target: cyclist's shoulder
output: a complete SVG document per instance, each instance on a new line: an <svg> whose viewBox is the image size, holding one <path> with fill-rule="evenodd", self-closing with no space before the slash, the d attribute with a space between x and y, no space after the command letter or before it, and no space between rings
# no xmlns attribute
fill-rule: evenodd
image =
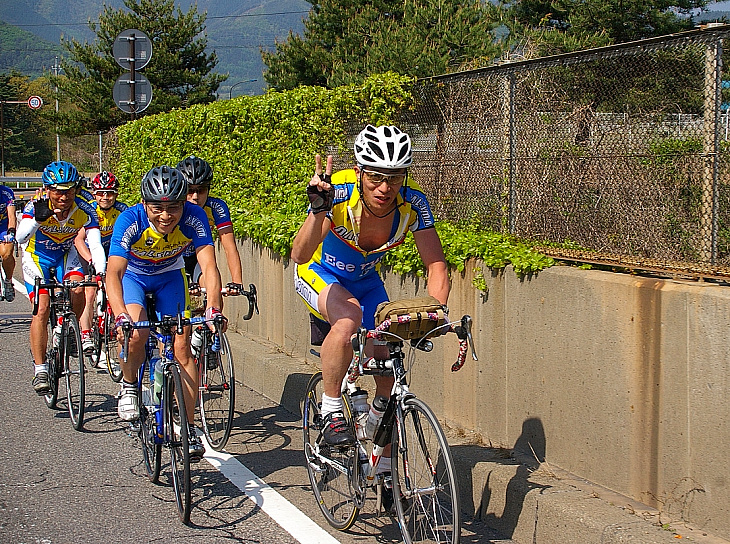
<svg viewBox="0 0 730 544"><path fill-rule="evenodd" d="M5 197L9 197L14 198L14 191L9 187L5 185L1 184L0 185L0 194Z"/></svg>

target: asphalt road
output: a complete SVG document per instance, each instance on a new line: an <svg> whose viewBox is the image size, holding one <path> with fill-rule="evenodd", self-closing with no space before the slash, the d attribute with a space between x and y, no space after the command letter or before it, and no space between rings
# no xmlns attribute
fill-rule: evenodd
<svg viewBox="0 0 730 544"><path fill-rule="evenodd" d="M0 485L0 543L37 544L174 542L199 543L261 542L266 543L323 542L330 538L347 543L361 542L396 543L402 541L397 526L389 516L376 516L371 501L349 533L340 533L326 525L311 493L303 459L299 418L238 382L237 415L225 456L207 458L193 467L193 507L190 527L184 526L178 519L167 466L170 457L163 450L163 475L159 486L146 480L139 441L116 415L116 394L119 388L103 371L89 370L87 377L87 410L83 433L73 430L66 409L50 410L31 388L32 369L28 346L29 302L19 293L14 303L0 302L0 362L4 378L0 383ZM474 543L508 542L482 526L466 523L461 542ZM233 482L216 468L220 463Z"/></svg>

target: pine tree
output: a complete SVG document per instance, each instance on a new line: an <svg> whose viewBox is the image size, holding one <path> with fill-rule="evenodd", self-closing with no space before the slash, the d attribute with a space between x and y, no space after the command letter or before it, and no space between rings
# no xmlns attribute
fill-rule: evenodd
<svg viewBox="0 0 730 544"><path fill-rule="evenodd" d="M73 134L103 131L129 120L129 115L117 108L111 95L115 81L124 71L115 61L112 52L113 43L119 33L127 29L137 29L148 35L152 41L152 59L142 72L152 85L153 97L149 107L140 115L147 115L214 101L218 87L228 77L212 72L218 62L215 53L206 54L205 16L198 13L195 7L184 13L174 5L174 0L124 0L125 9L116 10L105 5L97 23L90 21L89 26L97 37L92 43L67 40L62 43L70 55L60 63L65 76L56 79L62 96L75 106L70 113L61 114L59 122L62 131Z"/></svg>

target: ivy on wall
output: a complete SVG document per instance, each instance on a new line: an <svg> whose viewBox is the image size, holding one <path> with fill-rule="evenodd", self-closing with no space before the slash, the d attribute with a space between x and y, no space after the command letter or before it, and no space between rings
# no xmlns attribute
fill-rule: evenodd
<svg viewBox="0 0 730 544"><path fill-rule="evenodd" d="M121 198L130 203L139 201L139 181L150 168L164 164L175 165L186 156L195 155L205 159L212 165L215 175L211 193L224 199L229 205L236 235L248 238L286 257L289 253L294 236L305 217L307 204L304 186L313 173L315 153L326 154L335 146L347 153L346 126L351 123L393 124L399 112L409 107L413 100L411 92L413 79L390 73L370 76L363 84L328 89L317 87L301 87L285 92L270 91L260 96L244 96L143 118L117 128L118 145L114 170L121 182ZM467 258L479 258L489 267L501 268L511 263L518 274L533 272L552 265L552 260L534 251L526 244L499 234L480 231L467 225L456 226L441 222L438 226L449 264L462 272ZM408 242L390 252L385 261L395 272L423 274L423 267L411 237Z"/></svg>

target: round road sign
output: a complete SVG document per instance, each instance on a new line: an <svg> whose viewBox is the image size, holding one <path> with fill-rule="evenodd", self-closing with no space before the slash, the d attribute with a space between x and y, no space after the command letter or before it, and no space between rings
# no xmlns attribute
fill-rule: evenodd
<svg viewBox="0 0 730 544"><path fill-rule="evenodd" d="M124 73L117 79L113 88L113 98L118 107L127 113L139 113L145 110L150 104L152 97L152 87L148 79L142 73L136 73L134 83L134 97L132 97L131 84L132 86L131 72Z"/></svg>
<svg viewBox="0 0 730 544"><path fill-rule="evenodd" d="M43 104L43 99L39 96L35 96L35 95L29 97L27 102L30 109L35 110L41 108Z"/></svg>
<svg viewBox="0 0 730 544"><path fill-rule="evenodd" d="M134 66L135 70L140 70L148 64L152 55L152 43L148 36L142 31L134 29L128 29L123 31L115 38L112 51L114 57L117 63L124 69L131 70L132 59L134 61Z"/></svg>

